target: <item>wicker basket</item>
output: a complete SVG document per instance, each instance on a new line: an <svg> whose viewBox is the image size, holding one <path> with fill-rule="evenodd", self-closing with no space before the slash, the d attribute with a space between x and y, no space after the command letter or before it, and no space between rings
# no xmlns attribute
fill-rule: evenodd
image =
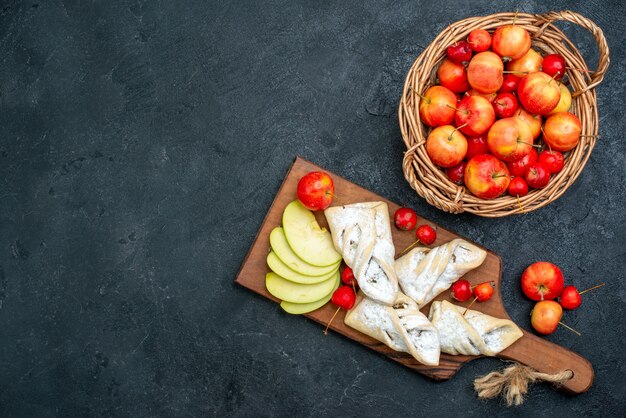
<svg viewBox="0 0 626 418"><path fill-rule="evenodd" d="M594 89L603 79L609 65L609 49L601 29L588 19L574 12L564 11L537 15L518 13L500 13L482 17L472 17L454 23L440 33L415 61L408 73L401 98L399 110L399 121L403 139L407 148L403 161L404 174L411 187L431 205L450 213L468 212L485 217L499 217L536 210L559 198L581 173L595 145L598 132L598 115L596 94ZM492 200L479 199L463 187L452 183L441 169L434 165L426 152L425 143L430 128L422 123L419 116L419 95L434 83L437 67L445 56L447 46L459 40L464 40L473 29L482 28L491 32L499 26L515 23L528 31L531 35L533 47L545 53L558 53L563 55L569 67L587 70L586 63L575 46L552 22L557 20L563 20L575 23L590 31L599 47L599 58L598 69L594 72L568 70L567 75L574 91L571 111L580 118L582 125L581 139L578 145L565 155L565 165L562 171L552 178L546 188L532 191L520 199L506 195Z"/></svg>

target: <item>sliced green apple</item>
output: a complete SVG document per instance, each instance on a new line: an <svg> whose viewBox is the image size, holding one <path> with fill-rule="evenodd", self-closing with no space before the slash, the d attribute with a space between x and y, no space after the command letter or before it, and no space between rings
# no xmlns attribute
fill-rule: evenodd
<svg viewBox="0 0 626 418"><path fill-rule="evenodd" d="M314 284L322 282L332 277L338 268L324 275L318 276L310 276L299 273L291 269L281 261L274 251L271 251L267 257L267 263L271 270L283 278L296 283L307 284Z"/></svg>
<svg viewBox="0 0 626 418"><path fill-rule="evenodd" d="M323 282L315 284L300 284L288 281L273 272L266 273L266 287L270 294L284 301L303 304L318 301L331 293L340 280L339 272L336 272L334 276Z"/></svg>
<svg viewBox="0 0 626 418"><path fill-rule="evenodd" d="M332 297L333 292L340 286L338 281L336 285L333 289L328 295L321 299L317 301L303 304L284 301L282 301L280 305L282 309L291 314L303 314L311 312L320 308L330 301Z"/></svg>
<svg viewBox="0 0 626 418"><path fill-rule="evenodd" d="M336 250L332 241L331 235L325 228L321 228L317 222L313 213L304 207L298 199L287 205L284 211L282 220L285 234L289 245L297 256L306 262L312 265L322 267L336 264L341 260L341 256Z"/></svg>
<svg viewBox="0 0 626 418"><path fill-rule="evenodd" d="M323 267L314 266L300 259L293 251L289 245L285 236L284 229L281 227L275 227L270 234L270 244L273 250L278 257L287 267L296 272L308 276L320 276L328 274L337 269L339 265L339 262L329 266Z"/></svg>

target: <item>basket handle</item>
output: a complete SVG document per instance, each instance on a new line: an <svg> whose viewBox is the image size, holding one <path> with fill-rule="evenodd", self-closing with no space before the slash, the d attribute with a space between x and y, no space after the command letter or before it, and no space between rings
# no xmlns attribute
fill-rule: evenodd
<svg viewBox="0 0 626 418"><path fill-rule="evenodd" d="M549 24L556 20L565 20L576 24L590 31L594 38L598 46L599 52L599 60L597 70L591 76L590 82L585 88L574 93L577 96L595 87L601 83L608 69L610 61L609 54L609 48L602 30L594 22L575 12L571 11L562 11L558 12L550 12L536 16L545 23L535 36L540 36Z"/></svg>

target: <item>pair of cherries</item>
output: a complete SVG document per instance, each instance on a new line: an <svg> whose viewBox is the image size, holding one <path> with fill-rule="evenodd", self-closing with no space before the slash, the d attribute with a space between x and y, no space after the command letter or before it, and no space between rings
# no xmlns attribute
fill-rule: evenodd
<svg viewBox="0 0 626 418"><path fill-rule="evenodd" d="M452 286L452 297L460 302L464 302L470 299L473 295L475 299L472 304L476 301L485 302L491 298L494 292L494 282L484 282L472 287L469 281L462 279L455 282Z"/></svg>

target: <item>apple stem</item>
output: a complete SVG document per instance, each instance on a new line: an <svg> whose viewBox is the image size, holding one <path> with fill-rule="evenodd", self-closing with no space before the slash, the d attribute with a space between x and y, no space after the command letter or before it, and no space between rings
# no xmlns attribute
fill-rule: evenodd
<svg viewBox="0 0 626 418"><path fill-rule="evenodd" d="M457 111L465 112L465 114L468 114L469 112L467 109L463 110L464 109L460 109L456 107L446 104L445 106L449 108L453 109Z"/></svg>
<svg viewBox="0 0 626 418"><path fill-rule="evenodd" d="M326 327L324 331L324 334L327 335L328 331L329 328L332 322L336 316L339 312L341 308L339 306L331 318Z"/></svg>
<svg viewBox="0 0 626 418"><path fill-rule="evenodd" d="M547 83L548 84L549 84L553 81L555 80L555 79L559 74L558 70L551 78Z"/></svg>
<svg viewBox="0 0 626 418"><path fill-rule="evenodd" d="M579 295L581 295L585 293L596 289L601 287L605 286L606 283L601 283L601 284L594 286L585 290L581 292L579 292Z"/></svg>
<svg viewBox="0 0 626 418"><path fill-rule="evenodd" d="M559 320L559 324L563 326L572 332L578 335L579 336L583 335L582 334L576 330L560 321Z"/></svg>
<svg viewBox="0 0 626 418"><path fill-rule="evenodd" d="M399 255L400 256L404 255L405 253L419 243L421 241L418 239L402 251Z"/></svg>
<svg viewBox="0 0 626 418"><path fill-rule="evenodd" d="M521 203L520 197L518 193L516 196L517 198L517 202L519 206L522 213L525 214L526 214L526 212L523 207Z"/></svg>
<svg viewBox="0 0 626 418"><path fill-rule="evenodd" d="M501 72L504 74L522 74L526 75L530 73L529 72L517 71L506 70Z"/></svg>

